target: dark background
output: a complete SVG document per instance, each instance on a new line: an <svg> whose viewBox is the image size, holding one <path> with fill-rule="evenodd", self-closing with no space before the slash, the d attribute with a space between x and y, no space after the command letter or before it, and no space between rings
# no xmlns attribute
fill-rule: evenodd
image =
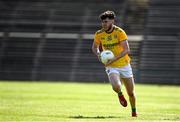
<svg viewBox="0 0 180 122"><path fill-rule="evenodd" d="M170 84L180 84L180 0L15 0L0 0L0 80L41 81L69 81L92 82L101 82L108 81L103 65L98 61L91 51L91 47L93 40L93 36L96 31L101 28L99 19L98 18L99 14L107 10L114 10L117 16L116 21L117 25L124 29L129 37L129 42L131 50L132 65L136 83L143 83Z"/></svg>

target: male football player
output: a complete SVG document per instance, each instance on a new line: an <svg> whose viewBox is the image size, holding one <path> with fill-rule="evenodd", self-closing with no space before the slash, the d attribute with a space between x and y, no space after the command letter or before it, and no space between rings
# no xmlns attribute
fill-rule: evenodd
<svg viewBox="0 0 180 122"><path fill-rule="evenodd" d="M97 56L100 61L100 49L98 48L102 48L102 50L110 50L114 53L115 57L107 62L105 65L106 72L113 89L117 94L119 99L120 104L125 107L127 106L127 102L123 94L121 89L122 83L125 85L127 93L129 97L129 101L131 106L132 112L131 114L133 118L137 116L136 107L136 99L134 89L134 80L132 70L130 63L130 58L128 54L130 53L130 49L128 43L128 39L126 34L124 30L114 24L115 22L115 13L112 11L106 11L99 16L102 24L102 29L97 31L95 34L93 43L92 48L93 53Z"/></svg>

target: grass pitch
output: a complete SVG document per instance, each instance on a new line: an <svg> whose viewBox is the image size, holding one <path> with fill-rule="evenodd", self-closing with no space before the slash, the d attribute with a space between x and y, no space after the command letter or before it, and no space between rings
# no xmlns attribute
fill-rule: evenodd
<svg viewBox="0 0 180 122"><path fill-rule="evenodd" d="M124 108L119 104L117 96L112 90L110 84L72 83L64 83L32 82L6 82L0 81L0 122L11 121L48 121L71 122L126 122L130 121L141 122L162 122L166 121L170 122L175 121L180 121L180 86L169 86L147 85L136 85L137 109L139 114L137 118L132 118L131 115L130 105L126 108ZM123 89L123 90L125 94L125 89Z"/></svg>

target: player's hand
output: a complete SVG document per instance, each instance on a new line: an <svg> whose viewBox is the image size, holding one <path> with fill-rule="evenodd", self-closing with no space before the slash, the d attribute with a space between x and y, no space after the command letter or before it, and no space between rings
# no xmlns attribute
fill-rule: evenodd
<svg viewBox="0 0 180 122"><path fill-rule="evenodd" d="M114 58L113 58L109 60L108 61L105 65L105 67L109 65L115 61L117 60L115 56Z"/></svg>
<svg viewBox="0 0 180 122"><path fill-rule="evenodd" d="M101 62L101 55L99 53L97 56L99 61Z"/></svg>

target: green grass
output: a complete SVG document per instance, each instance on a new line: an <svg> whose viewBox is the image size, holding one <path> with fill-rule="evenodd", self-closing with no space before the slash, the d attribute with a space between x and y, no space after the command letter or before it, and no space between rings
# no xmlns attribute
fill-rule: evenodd
<svg viewBox="0 0 180 122"><path fill-rule="evenodd" d="M1 81L0 84L0 122L9 121L48 121L71 122L126 122L130 121L141 122L149 122L180 121L180 87L176 86L169 86L147 85L136 85L137 101L137 107L139 115L137 118L132 118L130 115L130 105L126 108L121 107L118 101L116 94L112 90L110 84L70 83L56 83L40 82L42 83L34 82L5 82Z"/></svg>

